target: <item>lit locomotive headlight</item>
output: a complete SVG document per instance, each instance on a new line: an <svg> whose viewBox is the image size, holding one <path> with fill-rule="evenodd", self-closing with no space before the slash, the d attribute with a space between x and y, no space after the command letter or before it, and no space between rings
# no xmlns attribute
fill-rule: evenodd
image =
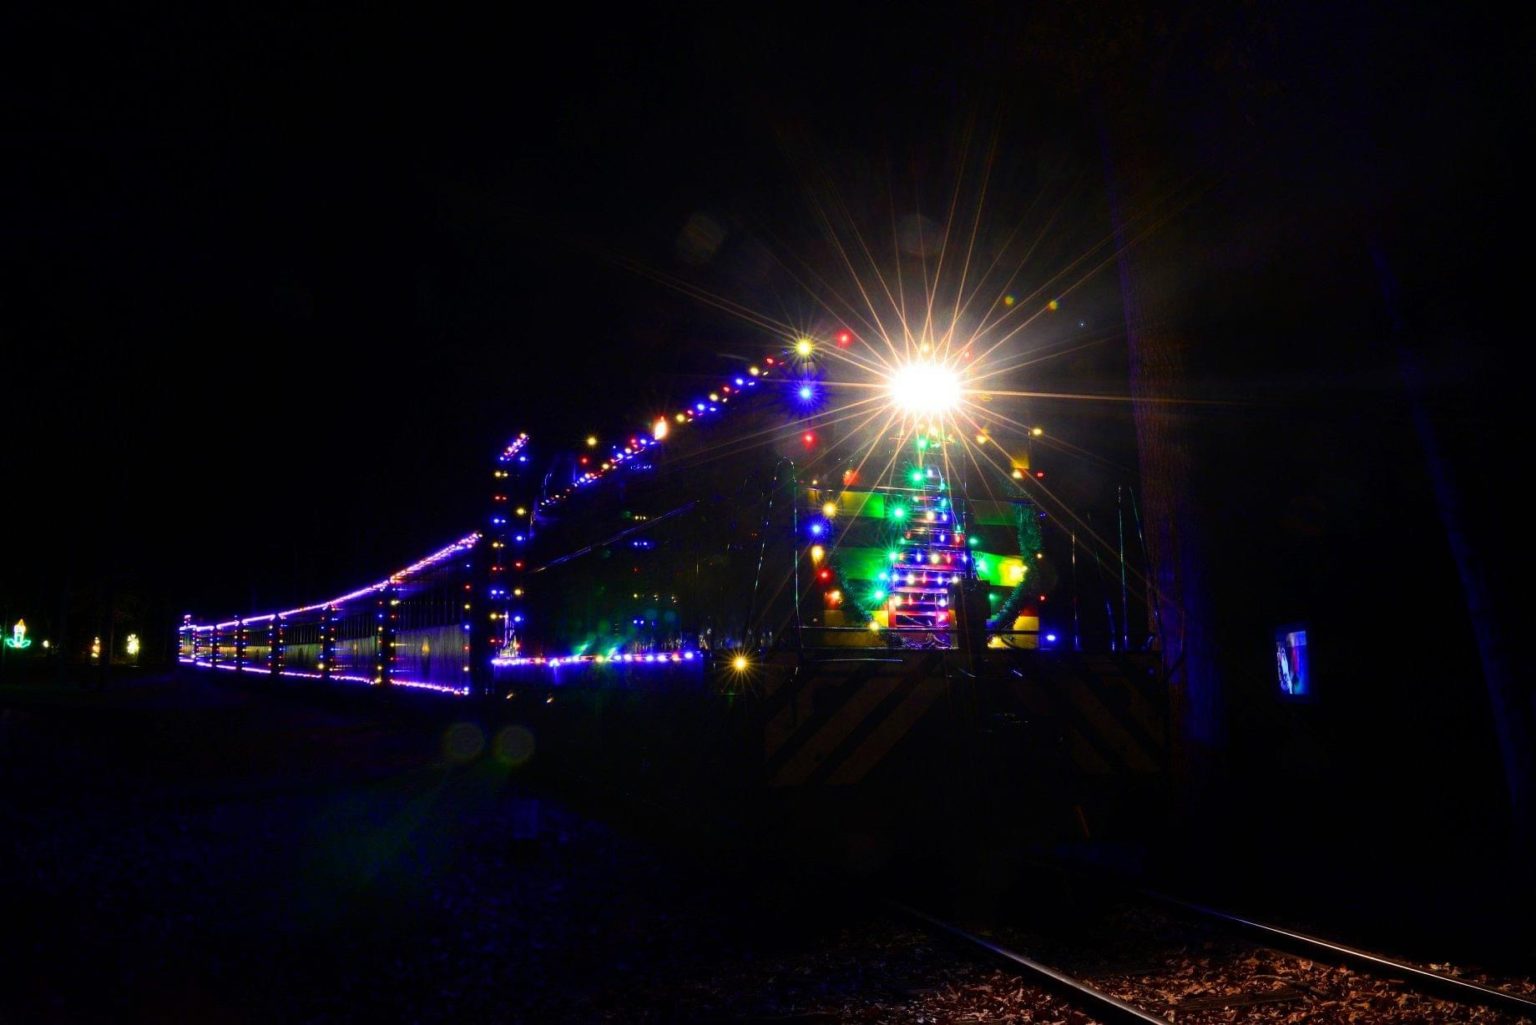
<svg viewBox="0 0 1536 1025"><path fill-rule="evenodd" d="M959 404L961 393L959 376L953 368L934 362L911 362L895 370L887 379L888 394L893 405L905 413L915 415L936 415L950 411Z"/></svg>

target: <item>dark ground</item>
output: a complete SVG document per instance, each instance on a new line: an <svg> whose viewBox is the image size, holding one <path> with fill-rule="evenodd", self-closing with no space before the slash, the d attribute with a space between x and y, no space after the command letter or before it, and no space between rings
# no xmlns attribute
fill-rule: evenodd
<svg viewBox="0 0 1536 1025"><path fill-rule="evenodd" d="M0 688L0 823L6 948L0 1022L254 1021L748 1021L811 1014L794 1020L925 1020L924 1008L996 977L912 932L791 879L765 881L752 869L664 847L606 826L556 799L538 799L537 838L528 840L523 774L501 748L469 761L477 734L317 704L321 697L273 699L222 681L169 677L115 684L103 692L39 685Z"/></svg>
<svg viewBox="0 0 1536 1025"><path fill-rule="evenodd" d="M637 812L552 777L534 738L452 719L469 708L446 701L357 702L353 693L312 688L272 694L226 677L145 675L93 690L51 682L0 685L0 911L7 934L0 963L0 1023L355 1021L793 1022L1088 1021L1059 1000L901 924L850 889ZM1390 985L1305 965L1309 1005L1276 1004L1263 1021L1503 1021L1468 1007L1401 1002ZM1183 981L1163 996L1172 1006L1221 993L1233 969L1212 969L1198 946L1166 959ZM1060 907L1074 920L1085 892L1055 882L1006 913Z"/></svg>

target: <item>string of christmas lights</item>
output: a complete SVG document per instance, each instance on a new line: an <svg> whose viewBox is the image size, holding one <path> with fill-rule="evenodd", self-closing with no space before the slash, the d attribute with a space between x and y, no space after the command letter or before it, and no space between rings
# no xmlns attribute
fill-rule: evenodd
<svg viewBox="0 0 1536 1025"><path fill-rule="evenodd" d="M293 609L210 624L184 624L181 662L359 683L390 684L454 693L470 693L495 670L609 664L669 665L703 659L697 651L610 651L600 654L530 655L526 606L527 556L543 514L552 514L577 492L624 469L648 467L643 458L686 425L721 414L732 400L771 390L760 385L778 374L789 402L798 404L802 422L821 404L825 390L814 363L815 342L801 337L781 354L765 356L686 406L651 420L648 430L603 447L597 435L589 435L575 456L576 472L567 486L536 497L516 475L530 462L529 435L520 433L498 453L487 526L380 581L338 597ZM950 645L959 584L983 570L983 554L968 551L967 536L941 467L945 432L928 418L942 415L922 404L935 402L929 366L894 374L892 399L922 426L911 434L917 455L893 480L874 489L883 498L883 518L892 530L884 550L867 550L846 567L840 563L833 521L839 501L827 501L809 521L805 549L826 610L837 610L837 621L928 637L908 643ZM452 608L462 606L457 638L451 645L401 622L402 585L436 565L461 556L469 573L456 578ZM338 632L356 619L355 602L370 598L375 608L372 675L358 673L357 645ZM424 678L433 649L460 653L453 666L463 683ZM401 629L416 631L412 649L400 660ZM807 449L818 448L819 436L807 423L802 437ZM288 665L285 655L304 648L303 664ZM839 348L851 344L854 337L845 330L835 337ZM944 402L958 399L958 379L950 375L951 392ZM857 469L845 473L845 488L857 482ZM286 634L302 627L303 638Z"/></svg>
<svg viewBox="0 0 1536 1025"><path fill-rule="evenodd" d="M622 446L615 444L601 464L593 465L594 456L583 453L576 457L577 467L589 467L577 475L570 485L541 499L538 508L543 509L555 506L566 500L579 489L587 486L621 468L656 445L665 441L675 428L718 413L735 397L740 397L772 374L781 361L773 356L765 356L760 364L751 364L744 375L738 375L720 384L705 397L679 410L670 417L660 415L651 423L649 435L631 435ZM587 448L596 448L598 443L596 436L588 436Z"/></svg>

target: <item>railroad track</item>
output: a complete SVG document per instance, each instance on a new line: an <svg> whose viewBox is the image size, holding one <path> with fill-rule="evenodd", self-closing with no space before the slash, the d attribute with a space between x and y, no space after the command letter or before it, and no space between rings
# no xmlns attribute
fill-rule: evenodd
<svg viewBox="0 0 1536 1025"><path fill-rule="evenodd" d="M1372 1008L1380 1006L1386 1021L1536 1022L1536 999L1397 961L1391 958L1159 894L1146 893L1140 906L1085 930L1070 926L1068 939L1027 928L997 927L984 934L904 903L888 902L897 913L930 931L966 947L1057 994L1106 1025L1167 1025L1168 1021L1333 1020L1372 1022ZM1477 1017L1451 1019L1439 1001L1453 1001Z"/></svg>

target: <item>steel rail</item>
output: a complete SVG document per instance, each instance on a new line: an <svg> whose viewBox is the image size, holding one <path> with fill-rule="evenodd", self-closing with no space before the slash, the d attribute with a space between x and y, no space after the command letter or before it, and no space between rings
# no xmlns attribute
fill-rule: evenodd
<svg viewBox="0 0 1536 1025"><path fill-rule="evenodd" d="M1315 959L1343 963L1378 974L1402 975L1422 991L1463 1003L1473 1003L1529 1015L1536 1015L1536 1000L1507 991L1453 976L1420 968L1377 954L1303 933L1268 924L1155 891L1139 890L1142 894L1163 903L1218 922L1292 953L1302 953Z"/></svg>
<svg viewBox="0 0 1536 1025"><path fill-rule="evenodd" d="M1060 971L958 926L896 901L887 901L888 905L898 912L950 937L980 948L994 958L1031 977L1040 984L1088 1007L1090 1013L1110 1025L1168 1025L1167 1019L1151 1014Z"/></svg>

